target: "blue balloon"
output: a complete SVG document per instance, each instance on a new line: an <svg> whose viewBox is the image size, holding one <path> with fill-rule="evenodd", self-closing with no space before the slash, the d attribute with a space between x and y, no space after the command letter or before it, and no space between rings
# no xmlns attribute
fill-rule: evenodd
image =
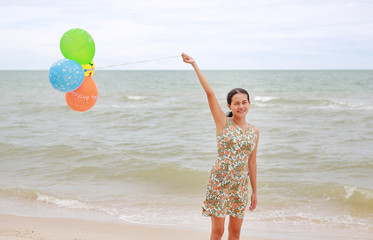
<svg viewBox="0 0 373 240"><path fill-rule="evenodd" d="M63 92L70 92L75 90L82 84L85 75L83 67L77 62L73 60L67 59L63 59L58 61L52 65L49 71L49 79L53 87L57 90Z"/></svg>

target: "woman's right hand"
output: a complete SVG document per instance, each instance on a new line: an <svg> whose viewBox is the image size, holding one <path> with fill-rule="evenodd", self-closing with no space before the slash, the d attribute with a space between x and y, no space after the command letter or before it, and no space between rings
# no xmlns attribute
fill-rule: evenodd
<svg viewBox="0 0 373 240"><path fill-rule="evenodd" d="M183 60L185 63L194 64L195 62L195 60L191 57L188 55L184 53L181 54L181 55L183 59Z"/></svg>

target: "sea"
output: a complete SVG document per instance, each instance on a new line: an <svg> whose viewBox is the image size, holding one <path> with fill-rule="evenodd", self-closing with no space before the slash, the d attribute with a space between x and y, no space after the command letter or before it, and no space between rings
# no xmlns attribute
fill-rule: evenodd
<svg viewBox="0 0 373 240"><path fill-rule="evenodd" d="M201 207L205 197L208 177L217 155L215 126L208 106L207 99L195 73L189 70L171 71L97 70L93 76L98 88L98 100L93 108L85 112L75 112L65 103L65 94L54 89L49 82L48 71L0 71L0 213L27 216L73 218L210 231L210 219L201 216ZM257 161L258 206L253 212L246 211L242 235L262 237L273 236L284 239L373 239L373 70L249 70L219 71L207 70L203 72L213 88L223 110L227 112L226 95L231 89L238 87L245 88L249 92L251 104L246 120L260 129Z"/></svg>

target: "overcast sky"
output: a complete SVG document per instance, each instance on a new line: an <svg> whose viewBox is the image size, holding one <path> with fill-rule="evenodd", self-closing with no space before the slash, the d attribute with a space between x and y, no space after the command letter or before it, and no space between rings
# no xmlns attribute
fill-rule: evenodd
<svg viewBox="0 0 373 240"><path fill-rule="evenodd" d="M73 28L81 28L89 32L95 41L96 49L94 60L97 67L179 55L184 51L195 58L202 69L373 69L373 0L367 0L183 0L66 0L60 1L38 0L0 0L0 69L39 69L48 70L53 63L63 58L59 46L59 41L65 32ZM122 66L108 69L189 69L180 59L174 58L165 60Z"/></svg>

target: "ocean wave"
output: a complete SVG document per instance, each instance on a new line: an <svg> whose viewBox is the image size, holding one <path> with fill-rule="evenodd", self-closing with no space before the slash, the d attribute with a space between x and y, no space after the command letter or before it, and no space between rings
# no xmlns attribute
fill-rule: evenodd
<svg viewBox="0 0 373 240"><path fill-rule="evenodd" d="M143 96L127 96L127 99L130 100L144 100L147 98Z"/></svg>
<svg viewBox="0 0 373 240"><path fill-rule="evenodd" d="M301 182L263 182L260 187L264 195L265 195L270 199L276 199L278 205L281 206L286 205L290 199L297 199L298 203L308 204L313 203L328 204L332 204L336 207L339 207L348 210L352 213L360 215L368 214L373 214L373 189L365 188L360 186L334 183L330 182L325 183L305 182L299 181ZM289 194L285 197L278 197L278 193L280 195L285 191Z"/></svg>
<svg viewBox="0 0 373 240"><path fill-rule="evenodd" d="M352 110L371 110L373 109L373 105L370 104L365 102L361 102L349 103L341 101L327 101L326 104L320 104L320 106L314 106L317 108L324 110L347 110L345 109Z"/></svg>
<svg viewBox="0 0 373 240"><path fill-rule="evenodd" d="M318 186L314 186L309 189L309 193L315 196L325 200L334 201L340 203L349 205L351 207L358 209L363 209L373 211L373 190L371 189L355 186L357 185L347 185L331 183L325 183Z"/></svg>
<svg viewBox="0 0 373 240"><path fill-rule="evenodd" d="M37 202L51 205L55 207L69 209L87 210L91 211L102 212L110 215L114 215L118 213L115 209L112 208L102 207L94 204L71 198L63 198L55 196L48 194L41 193L38 191L26 188L0 188L0 195L5 195L6 198L21 200L22 201Z"/></svg>
<svg viewBox="0 0 373 240"><path fill-rule="evenodd" d="M80 158L80 164L76 164L73 168L71 165L63 167L59 166L59 170L48 174L42 175L47 179L63 181L82 181L86 182L87 179L99 183L115 184L123 182L133 186L150 186L162 192L196 192L205 187L208 177L208 170L202 169L191 168L178 163L167 162L165 163L157 163L141 160L137 158L129 160L121 160L121 153L116 156L96 156L92 157L88 156L84 159ZM110 159L106 164L102 164L102 159Z"/></svg>
<svg viewBox="0 0 373 240"><path fill-rule="evenodd" d="M254 98L254 102L267 102L277 99L277 97L267 96L257 96L255 97Z"/></svg>
<svg viewBox="0 0 373 240"><path fill-rule="evenodd" d="M254 99L253 104L259 107L284 107L288 108L290 106L302 106L307 107L311 109L330 110L344 110L348 109L359 110L373 110L373 104L367 101L353 102L347 102L339 100L326 98L312 98L300 97L292 96L294 97L286 96L255 96Z"/></svg>
<svg viewBox="0 0 373 240"><path fill-rule="evenodd" d="M308 106L313 108L316 106L328 106L336 103L331 100L327 99L319 99L305 98L293 96L294 97L288 96L280 96L276 97L270 96L257 96L256 98L255 96L253 103L255 106L262 107L269 107L284 108L288 108L292 106L297 106L306 107Z"/></svg>
<svg viewBox="0 0 373 240"><path fill-rule="evenodd" d="M79 209L94 210L98 210L97 207L91 204L87 203L74 199L68 199L58 198L53 196L40 194L41 193L37 193L37 199L35 200L42 202L55 205L55 206L60 207L74 209Z"/></svg>
<svg viewBox="0 0 373 240"><path fill-rule="evenodd" d="M343 201L356 205L358 205L363 208L365 208L371 212L372 214L373 212L373 190L356 186L357 185L343 185L343 190L345 191L341 193L345 196L344 197Z"/></svg>
<svg viewBox="0 0 373 240"><path fill-rule="evenodd" d="M31 189L25 188L16 188L18 187L10 188L5 188L1 187L0 190L0 194L6 196L4 197L17 198L23 200L33 201L37 199L39 193Z"/></svg>
<svg viewBox="0 0 373 240"><path fill-rule="evenodd" d="M195 190L205 186L209 174L205 171L197 170L183 167L179 164L174 163L152 164L146 164L146 162L143 166L130 167L125 170L118 173L112 172L108 175L104 176L105 178L117 180L126 180L130 179L133 181L149 182L149 184L154 184L161 188L168 189L168 191L187 191L187 192Z"/></svg>
<svg viewBox="0 0 373 240"><path fill-rule="evenodd" d="M246 217L249 221L252 220L260 227L260 225L270 225L276 228L292 228L292 232L303 232L306 227L309 231L313 228L318 230L323 229L325 230L330 229L347 229L352 228L364 231L369 230L369 220L355 217L341 213L334 215L330 215L326 209L320 211L304 208L295 207L291 208L283 208L267 210L260 210L253 214ZM323 208L321 205L319 210Z"/></svg>

